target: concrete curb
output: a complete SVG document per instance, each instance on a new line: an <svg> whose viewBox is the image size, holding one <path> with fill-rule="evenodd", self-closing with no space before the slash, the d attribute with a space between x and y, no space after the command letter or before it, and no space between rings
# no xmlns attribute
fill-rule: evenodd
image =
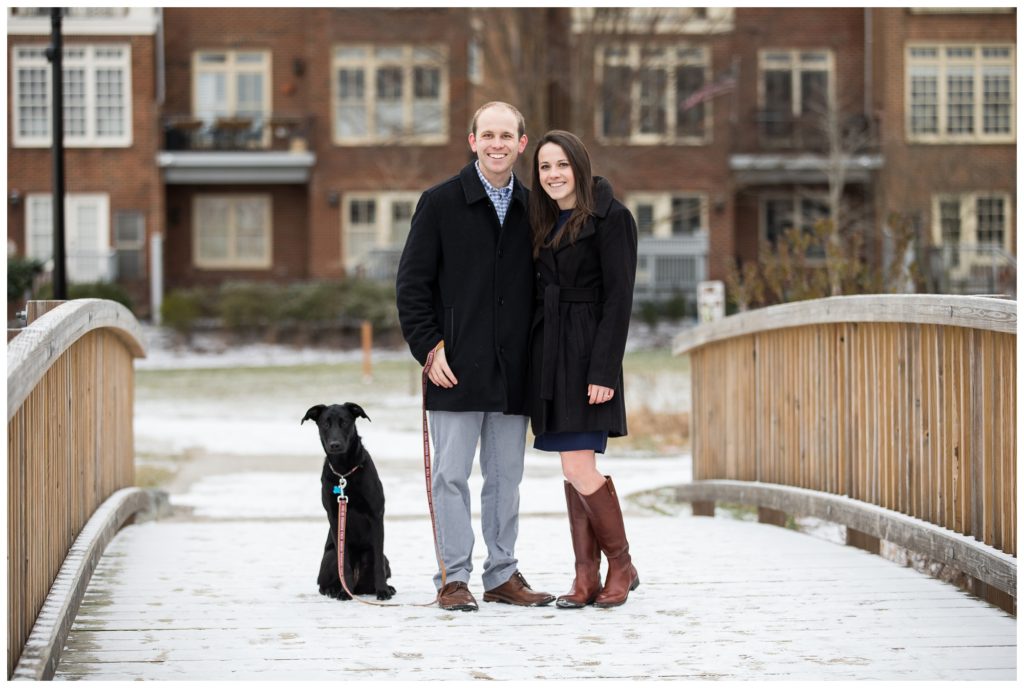
<svg viewBox="0 0 1024 688"><path fill-rule="evenodd" d="M108 544L127 521L137 514L156 511L161 500L158 494L135 487L128 487L116 492L103 502L86 524L70 549L50 589L24 647L19 661L10 680L50 680L54 675L66 640L92 575Z"/></svg>

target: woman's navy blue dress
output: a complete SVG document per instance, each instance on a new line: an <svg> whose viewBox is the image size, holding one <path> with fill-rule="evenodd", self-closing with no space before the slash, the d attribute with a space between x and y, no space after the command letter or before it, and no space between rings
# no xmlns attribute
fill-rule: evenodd
<svg viewBox="0 0 1024 688"><path fill-rule="evenodd" d="M608 431L592 431L590 432L548 432L536 437L534 444L534 449L553 452L592 450L598 453L604 453L607 445ZM548 237L549 241L568 219L572 212L571 210L560 210L558 220ZM580 392L585 393L586 389Z"/></svg>

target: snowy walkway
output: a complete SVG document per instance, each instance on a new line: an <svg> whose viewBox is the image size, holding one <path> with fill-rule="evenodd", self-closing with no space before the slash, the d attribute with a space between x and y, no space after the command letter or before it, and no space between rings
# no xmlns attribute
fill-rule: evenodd
<svg viewBox="0 0 1024 688"><path fill-rule="evenodd" d="M382 461L388 500L386 546L401 607L382 608L319 597L315 581L327 527L318 503L318 469L313 463L286 473L259 472L206 477L171 501L194 508L193 516L129 526L110 545L93 578L58 668L56 679L566 679L589 678L842 679L1014 679L1016 675L1016 622L1012 617L945 584L865 552L789 530L737 520L660 514L628 505L627 528L642 583L624 607L608 610L525 609L482 603L478 613L452 613L413 605L432 599L433 550L422 487L414 464ZM534 588L562 594L569 585L572 567L567 525L555 463L528 459L518 551L522 570ZM687 456L673 459L608 459L605 464L623 494L676 482L689 471ZM479 533L472 588L479 601L483 548Z"/></svg>

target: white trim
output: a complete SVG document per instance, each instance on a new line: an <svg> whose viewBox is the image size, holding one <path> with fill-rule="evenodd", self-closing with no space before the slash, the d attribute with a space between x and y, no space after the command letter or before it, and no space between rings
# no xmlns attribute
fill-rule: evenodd
<svg viewBox="0 0 1024 688"><path fill-rule="evenodd" d="M676 87L678 70L683 67L704 67L704 86L710 85L714 77L711 67L711 51L708 46L692 44L677 44L658 46L664 50L664 55L658 58L641 56L641 49L647 46L639 41L619 44L603 44L595 48L595 96L597 105L594 109L594 124L598 141L605 144L652 145L670 144L681 145L710 145L713 141L714 104L710 99L703 102L704 110L703 134L699 136L682 135L677 133L677 120L679 100ZM665 114L665 133L645 133L640 131L641 80L636 78L631 79L629 96L630 110L629 134L625 136L605 134L603 123L605 107L603 95L606 67L626 67L636 71L643 67L653 67L666 70L666 81L664 98ZM679 57L679 52L685 50L700 51L700 59ZM608 48L626 50L625 56L606 56L605 52Z"/></svg>
<svg viewBox="0 0 1024 688"><path fill-rule="evenodd" d="M128 7L125 17L113 18L100 16L88 17L65 17L62 22L62 35L112 36L155 35L160 25L160 10L152 7ZM49 16L41 17L14 17L14 8L7 8L7 35L33 35L48 36L51 32L51 24Z"/></svg>
<svg viewBox="0 0 1024 688"><path fill-rule="evenodd" d="M675 33L711 34L731 32L734 28L734 9L727 7L682 8L676 7L663 7L611 8L625 11L624 15L603 20L595 17L597 7L573 8L571 29L573 33L613 33L617 34L640 33L670 34ZM704 17L697 14L703 9Z"/></svg>
<svg viewBox="0 0 1024 688"><path fill-rule="evenodd" d="M222 116L237 116L239 109L237 76L244 74L257 74L263 77L262 116L269 116L272 110L272 53L266 50L254 49L219 49L212 48L195 50L192 54L192 112L194 116L200 116L199 77L204 74L223 74L226 78L226 111ZM263 58L260 62L251 64L239 63L238 58L239 54L258 54ZM224 55L226 59L223 64L211 64L203 63L201 58L207 55Z"/></svg>
<svg viewBox="0 0 1024 688"><path fill-rule="evenodd" d="M661 239L680 238L672 233L672 201L678 198L697 198L700 202L700 216L699 229L691 236L706 235L709 230L709 217L708 196L707 192L682 190L678 191L654 192L633 192L625 195L625 203L635 218L639 218L639 205L652 205L654 211L652 231L650 238ZM680 235L684 237L692 235Z"/></svg>
<svg viewBox="0 0 1024 688"><path fill-rule="evenodd" d="M133 142L133 90L131 45L127 43L110 44L100 43L64 43L64 51L84 50L84 58L70 58L65 54L63 68L82 68L85 74L84 89L85 123L86 135L74 136L65 131L64 143L67 148L129 148ZM11 46L10 73L12 96L8 112L11 123L12 145L19 148L48 147L52 146L52 90L51 86L52 68L45 56L29 57L19 57L19 50L38 50L47 48L42 44L17 44ZM18 107L20 92L17 71L21 68L41 68L45 69L47 136L22 136L19 126ZM119 69L123 76L123 133L116 136L101 136L97 134L98 123L96 73L98 69ZM101 50L121 50L121 55L116 58L97 57L96 53Z"/></svg>
<svg viewBox="0 0 1024 688"><path fill-rule="evenodd" d="M195 268L207 270L259 270L270 269L273 265L273 209L272 196L268 194L221 194L206 193L194 195L192 203L192 261ZM228 254L226 258L205 258L200 255L200 220L202 203L211 200L220 200L228 203L229 209L227 247ZM237 224L237 206L240 201L260 201L263 206L263 234L265 241L265 253L259 258L241 259L236 256Z"/></svg>
<svg viewBox="0 0 1024 688"><path fill-rule="evenodd" d="M111 228L109 204L109 195L105 193L65 194L64 203L66 265L68 281L77 283L112 280L111 267ZM53 236L52 225L49 233L49 245L44 248L34 245L33 228L36 221L36 205L40 200L49 205L52 219L52 194L41 194L33 193L26 196L25 256L41 258L45 256L47 261L52 260L52 244ZM78 208L91 205L95 207L97 231L95 246L80 246L79 229L76 221ZM78 267L77 262L80 258L86 267Z"/></svg>
<svg viewBox="0 0 1024 688"><path fill-rule="evenodd" d="M373 201L375 205L375 218L372 224L366 223L364 231L373 232L373 248L394 249L403 247L392 240L393 205L397 203L409 203L414 212L421 193L416 191L377 192L371 191L353 191L344 193L344 200L341 207L341 240L344 266L347 272L351 272L364 263L366 255L353 256L351 241L353 227L350 221L352 203L360 201Z"/></svg>
<svg viewBox="0 0 1024 688"><path fill-rule="evenodd" d="M407 44L391 45L367 43L338 43L331 46L330 79L330 122L332 142L335 146L386 145L446 145L449 139L450 96L449 73L450 63L448 47L442 44ZM402 103L403 133L396 135L380 135L376 132L375 119L377 105L376 88L376 74L380 67L400 67L403 76ZM338 92L338 71L344 68L361 69L364 75L364 93L366 134L361 136L342 136L338 130L338 109L340 96ZM414 112L415 71L416 67L432 67L438 69L440 81L437 103L441 108L440 119L441 131L437 133L417 134L412 131ZM378 58L375 51L389 48L402 51L398 60ZM429 50L435 52L436 58L431 60L416 57L416 50ZM340 50L364 50L362 57L338 56Z"/></svg>
<svg viewBox="0 0 1024 688"><path fill-rule="evenodd" d="M955 42L914 41L906 43L903 53L904 61L903 80L904 134L908 143L925 144L999 144L1016 143L1016 47L1014 43L1005 41L981 42ZM1008 67L1011 71L1010 78L1010 94L1009 133L984 134L984 66ZM946 77L950 68L958 66L973 68L973 111L974 131L966 134L954 134L946 132L947 124L948 90ZM915 133L912 128L911 69L915 66L936 68L937 133ZM972 48L975 54L970 58L949 58L946 50L950 48ZM984 58L981 52L986 48L1005 48L1009 50L1009 56L1005 58ZM911 50L936 49L935 58L911 57Z"/></svg>

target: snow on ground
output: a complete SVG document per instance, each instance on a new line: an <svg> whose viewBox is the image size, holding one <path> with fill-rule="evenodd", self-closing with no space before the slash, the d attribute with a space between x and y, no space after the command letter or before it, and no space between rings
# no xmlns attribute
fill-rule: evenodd
<svg viewBox="0 0 1024 688"><path fill-rule="evenodd" d="M158 342L138 368L149 373L137 380L135 438L141 466L167 466L178 473L170 494L176 518L125 527L110 545L89 586L57 672L57 679L350 679L774 679L1012 679L1016 672L1016 620L955 588L856 549L826 543L791 530L725 518L691 518L685 508L665 516L625 499L627 531L642 583L625 606L614 610L524 609L485 603L475 615L409 605L428 603L435 564L422 471L420 412L414 379L392 364L370 386L354 380L361 354L255 346L199 355L176 351ZM387 496L385 542L401 607L382 608L322 598L314 585L327 526L318 495L322 452L314 425L298 423L309 404L348 400L363 403L374 421L359 421L359 431L378 466ZM519 565L535 589L564 593L572 576L572 557L558 457L529 450L521 492ZM622 496L688 481L692 469L688 454L640 455L611 439L608 455L597 459ZM662 408L681 408L689 390L676 376L647 373L640 382ZM478 596L485 551L477 517L472 590ZM409 360L402 352L374 352L375 360ZM314 366L309 369L259 370L269 364ZM470 482L478 511L479 467Z"/></svg>

